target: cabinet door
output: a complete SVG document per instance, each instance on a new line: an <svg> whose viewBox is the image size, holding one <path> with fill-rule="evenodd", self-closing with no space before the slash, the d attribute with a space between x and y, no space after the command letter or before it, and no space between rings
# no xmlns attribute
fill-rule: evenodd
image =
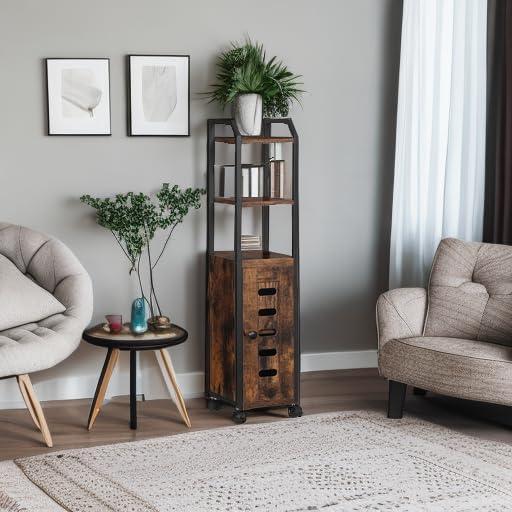
<svg viewBox="0 0 512 512"><path fill-rule="evenodd" d="M244 268L244 409L294 403L294 352L293 319L294 306L293 265L291 260L289 264L275 266L265 265Z"/></svg>

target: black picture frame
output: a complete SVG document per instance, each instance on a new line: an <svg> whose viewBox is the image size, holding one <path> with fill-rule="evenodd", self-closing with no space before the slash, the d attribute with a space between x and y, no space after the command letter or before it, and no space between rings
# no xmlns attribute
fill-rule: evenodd
<svg viewBox="0 0 512 512"><path fill-rule="evenodd" d="M44 59L45 73L46 105L46 111L47 129L46 134L50 136L112 136L111 107L111 91L110 68L110 58L106 57L76 57L49 57ZM50 98L50 91L49 82L50 78L49 73L49 63L52 61L65 61L63 60L76 61L106 61L107 67L108 91L108 132L100 133L64 133L57 131L52 131Z"/></svg>
<svg viewBox="0 0 512 512"><path fill-rule="evenodd" d="M130 54L126 55L127 97L127 134L131 137L190 137L190 55L145 54ZM160 57L165 58L182 58L187 60L187 107L186 111L187 115L187 132L182 134L174 134L134 133L133 126L132 89L132 64L131 60L133 57L142 58L156 58Z"/></svg>

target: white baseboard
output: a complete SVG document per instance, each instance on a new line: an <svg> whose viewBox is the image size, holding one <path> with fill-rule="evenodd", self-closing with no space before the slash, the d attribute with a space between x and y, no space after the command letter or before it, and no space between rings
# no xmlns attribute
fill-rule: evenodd
<svg viewBox="0 0 512 512"><path fill-rule="evenodd" d="M33 379L35 390L40 401L79 399L91 398L94 394L100 370L98 367L98 374L92 375L69 376L44 380L44 372L41 377L37 376ZM365 350L363 351L350 351L311 353L304 353L301 357L302 372L343 369L372 368L377 366L377 350ZM144 369L138 380L138 393L143 393L146 399L158 399L170 397L157 365L152 372ZM177 373L177 380L185 398L195 398L203 396L204 388L204 372ZM24 408L25 406L21 398L15 379L9 379L0 382L0 409ZM126 395L129 381L127 372L118 371L113 374L108 390L107 397Z"/></svg>
<svg viewBox="0 0 512 512"><path fill-rule="evenodd" d="M333 370L344 369L371 368L377 367L377 350L363 350L361 351L346 351L332 352L310 353L303 353L301 357L301 368L302 372Z"/></svg>

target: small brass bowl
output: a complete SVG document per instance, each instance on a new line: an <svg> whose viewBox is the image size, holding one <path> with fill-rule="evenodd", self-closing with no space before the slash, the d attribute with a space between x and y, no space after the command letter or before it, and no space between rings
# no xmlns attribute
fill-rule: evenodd
<svg viewBox="0 0 512 512"><path fill-rule="evenodd" d="M169 317L165 316L158 316L156 317L152 317L147 320L147 323L150 330L158 332L162 332L170 330L171 324Z"/></svg>

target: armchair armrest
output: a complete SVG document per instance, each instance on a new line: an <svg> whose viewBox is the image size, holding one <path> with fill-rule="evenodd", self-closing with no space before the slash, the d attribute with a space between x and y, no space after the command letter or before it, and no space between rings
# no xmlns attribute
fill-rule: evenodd
<svg viewBox="0 0 512 512"><path fill-rule="evenodd" d="M398 339L423 335L423 330L427 306L427 293L425 288L398 288L381 294L377 302L376 313L378 340L379 351L389 339Z"/></svg>

